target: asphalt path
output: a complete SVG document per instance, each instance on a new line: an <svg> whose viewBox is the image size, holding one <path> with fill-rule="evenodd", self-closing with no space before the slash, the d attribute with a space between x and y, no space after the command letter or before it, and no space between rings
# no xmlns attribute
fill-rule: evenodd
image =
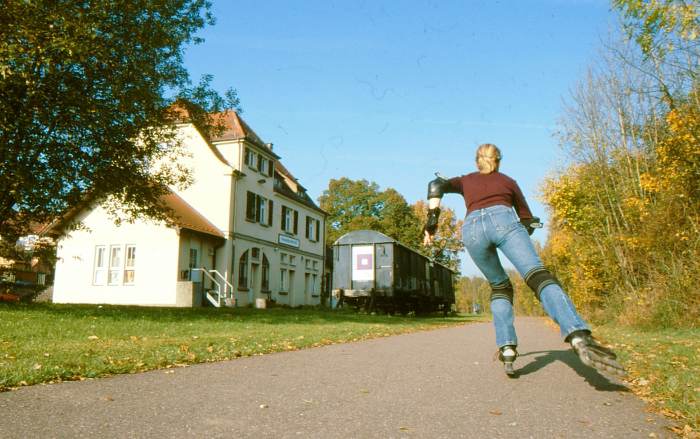
<svg viewBox="0 0 700 439"><path fill-rule="evenodd" d="M489 322L363 341L159 371L94 380L28 387L0 394L0 438L68 438L85 437L146 438L175 437L272 438L626 438L671 437L666 418L646 411L644 403L620 384L583 365L553 329L541 319L519 318L516 323L520 340L519 377L509 379L493 356L495 351L493 330Z"/></svg>

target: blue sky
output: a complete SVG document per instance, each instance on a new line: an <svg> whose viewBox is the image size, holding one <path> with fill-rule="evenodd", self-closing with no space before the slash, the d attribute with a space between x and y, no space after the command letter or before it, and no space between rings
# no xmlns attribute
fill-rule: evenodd
<svg viewBox="0 0 700 439"><path fill-rule="evenodd" d="M264 2L216 0L212 8L218 22L200 33L205 43L188 48L184 62L195 80L205 73L214 74L214 87L222 92L230 86L239 92L244 118L265 142L271 142L284 163L316 200L332 178L366 179L399 190L410 204L425 197L427 184L436 170L448 177L472 172L475 147L482 143L496 143L504 154L501 171L517 179L535 214L547 219L545 209L536 198L541 180L555 168L561 156L554 134L563 111L563 100L595 59L602 41L617 22L607 0L459 1L268 1ZM452 195L443 200L462 217L466 210L460 197ZM464 253L462 274L473 275L479 272ZM533 235L541 240L547 235L541 231Z"/></svg>

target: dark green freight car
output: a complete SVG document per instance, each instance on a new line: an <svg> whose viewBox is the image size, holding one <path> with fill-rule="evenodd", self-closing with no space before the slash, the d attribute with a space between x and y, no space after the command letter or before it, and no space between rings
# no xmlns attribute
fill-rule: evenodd
<svg viewBox="0 0 700 439"><path fill-rule="evenodd" d="M445 313L449 312L455 302L454 285L455 271L414 251L392 238L379 232L368 230L360 230L347 233L338 239L333 245L333 269L332 292L334 302L366 309L370 311L379 310L391 313L395 312L404 313L410 312L423 313L441 311Z"/></svg>

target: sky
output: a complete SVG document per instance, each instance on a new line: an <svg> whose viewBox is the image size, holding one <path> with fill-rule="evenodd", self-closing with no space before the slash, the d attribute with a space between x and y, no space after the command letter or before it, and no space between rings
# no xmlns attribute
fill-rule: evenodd
<svg viewBox="0 0 700 439"><path fill-rule="evenodd" d="M548 214L538 198L541 182L561 165L563 156L556 136L557 121L563 117L566 98L596 58L608 33L618 24L608 0L454 1L369 0L365 1L244 1L214 0L212 11L218 22L198 33L206 42L187 48L184 62L195 82L202 74L214 75L213 87L222 93L232 86L241 99L242 117L265 142L270 142L284 164L316 200L328 186L329 179L344 177L374 181L383 189L393 187L411 203L426 197L427 185L437 171L448 178L475 171L474 152L480 143L498 144L503 156L500 170L518 181L534 214L547 222ZM467 212L460 195L446 195L443 204L454 209L460 218ZM480 274L466 253L461 256L463 275ZM546 231L539 230L532 237L544 243Z"/></svg>

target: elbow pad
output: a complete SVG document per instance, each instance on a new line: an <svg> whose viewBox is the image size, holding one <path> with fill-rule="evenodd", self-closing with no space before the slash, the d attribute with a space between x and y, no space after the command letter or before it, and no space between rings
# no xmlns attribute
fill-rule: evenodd
<svg viewBox="0 0 700 439"><path fill-rule="evenodd" d="M443 178L438 176L437 178L429 182L428 187L428 199L435 198L441 198L446 193L460 193L459 191L453 188L451 184L447 180Z"/></svg>
<svg viewBox="0 0 700 439"><path fill-rule="evenodd" d="M434 235L436 233L438 225L438 221L440 213L440 208L436 208L432 209L428 209L427 222L424 228L430 235Z"/></svg>

